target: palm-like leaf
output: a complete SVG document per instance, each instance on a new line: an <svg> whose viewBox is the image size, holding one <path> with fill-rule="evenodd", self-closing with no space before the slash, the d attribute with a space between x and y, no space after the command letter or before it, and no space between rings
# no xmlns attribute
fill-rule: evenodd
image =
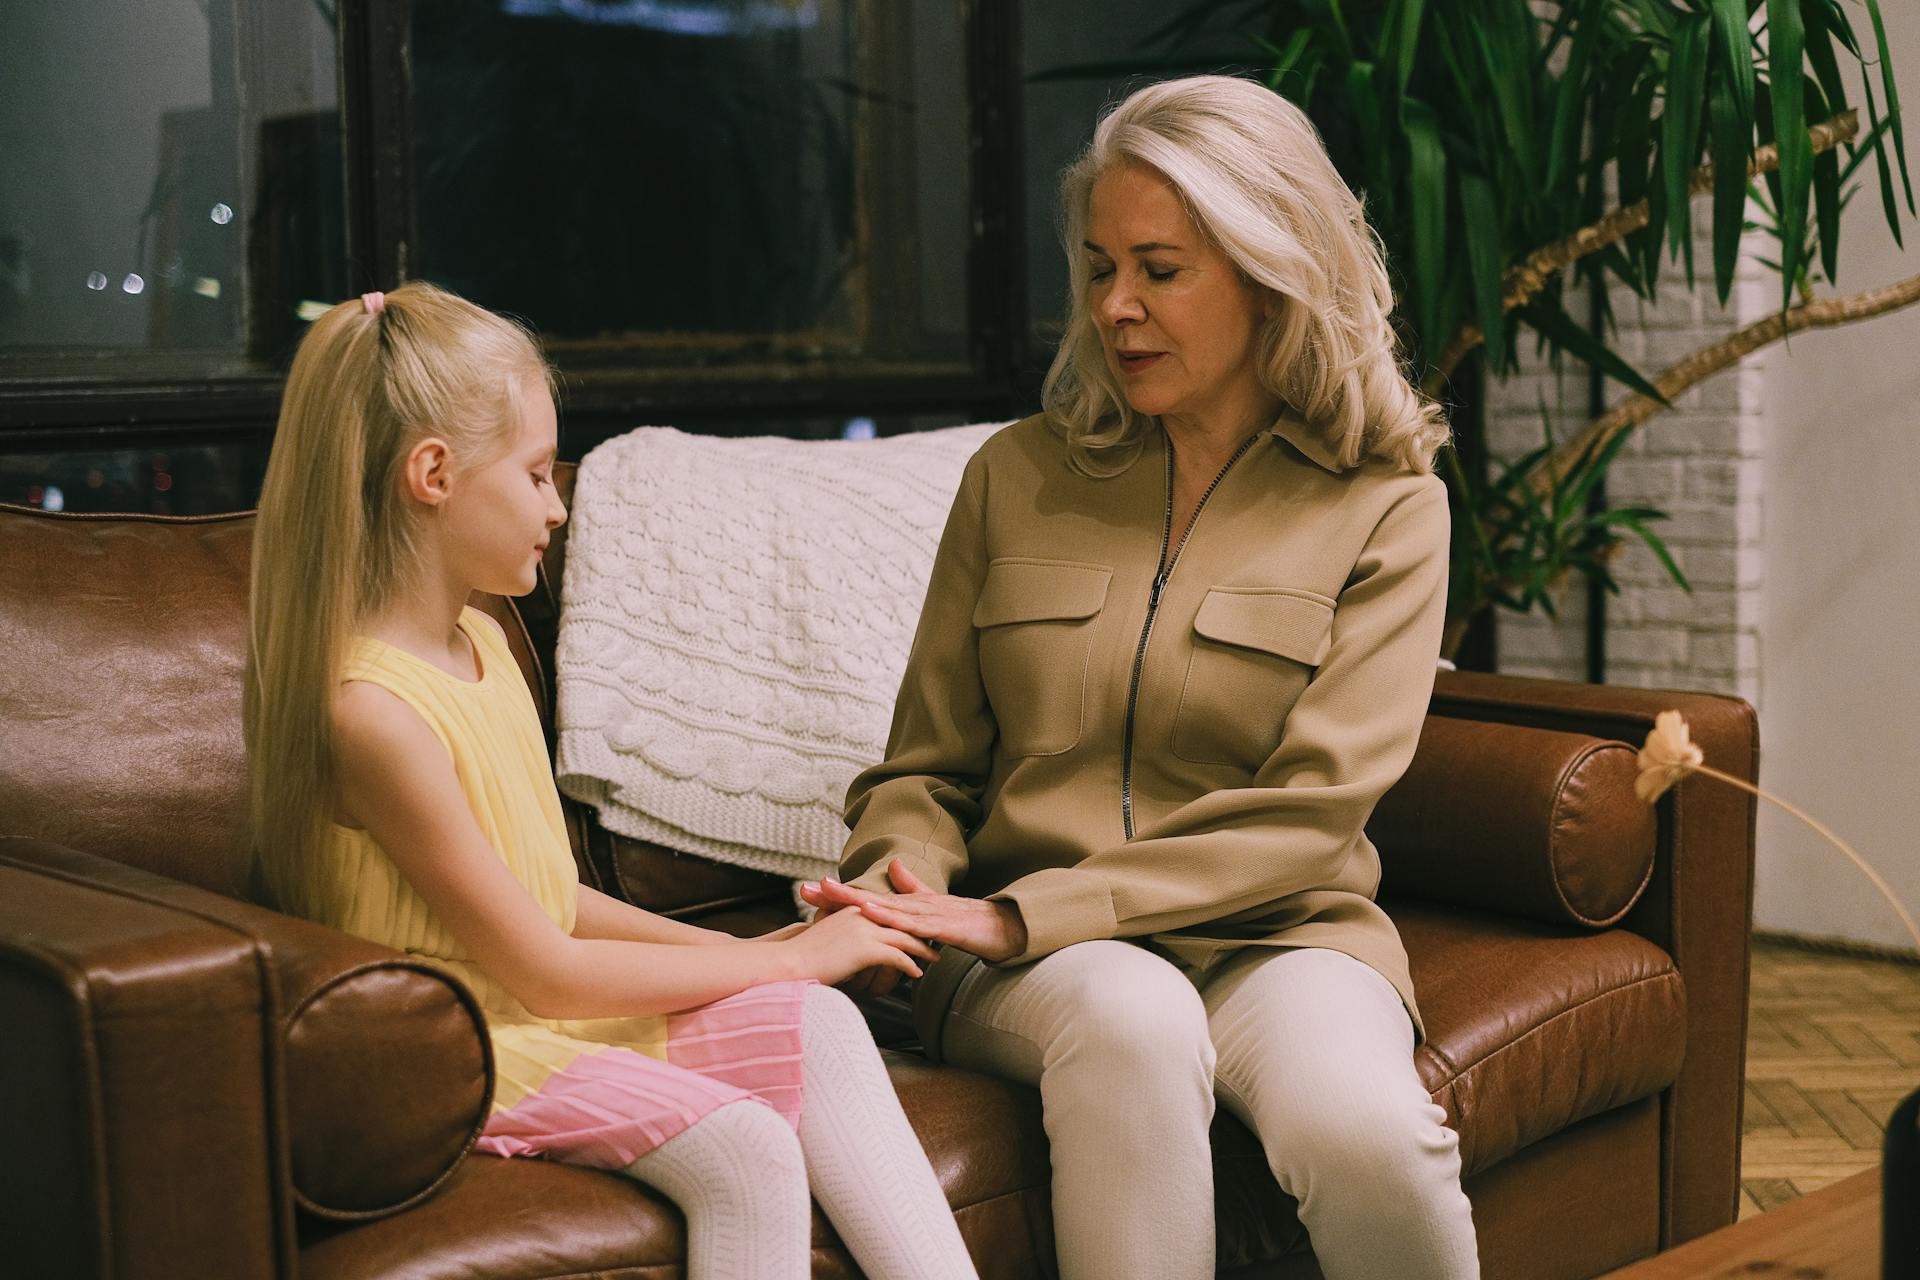
<svg viewBox="0 0 1920 1280"><path fill-rule="evenodd" d="M1644 228L1577 263L1578 276L1594 285L1615 281L1652 300L1666 261L1678 258L1693 283L1691 185L1701 163L1713 164L1713 281L1724 303L1736 273L1750 194L1774 233L1784 307L1817 269L1828 282L1837 274L1848 183L1871 155L1886 221L1899 239L1902 204L1915 208L1880 0L1862 0L1873 34L1869 49L1847 16L1857 0L1357 0L1199 0L1176 9L1147 42L1157 50L1124 70L1199 69L1198 54L1181 63L1178 51L1238 30L1271 86L1307 109L1388 250L1402 331L1423 380L1461 324L1475 323L1485 336L1487 371L1497 377L1516 367L1522 332L1530 328L1546 350L1575 356L1643 395L1658 391L1609 345L1610 306L1601 290L1597 325L1576 322L1562 299L1569 282L1554 276L1529 304L1510 310L1503 279L1523 253L1568 237L1616 204L1648 203ZM1574 566L1611 585L1605 562L1622 534L1643 540L1679 582L1679 569L1649 528L1659 513L1632 507L1590 516L1583 510L1614 450L1592 450L1552 494L1541 496L1511 471L1491 484L1475 484L1456 464L1451 476L1471 527L1457 541L1455 612L1469 612L1489 598L1516 608L1551 607L1543 589ZM1844 67L1859 66L1869 131L1846 154L1813 154L1808 128L1848 106ZM1750 185L1747 159L1765 143L1778 145L1779 167ZM1120 68L1105 64L1053 73L1115 75Z"/></svg>

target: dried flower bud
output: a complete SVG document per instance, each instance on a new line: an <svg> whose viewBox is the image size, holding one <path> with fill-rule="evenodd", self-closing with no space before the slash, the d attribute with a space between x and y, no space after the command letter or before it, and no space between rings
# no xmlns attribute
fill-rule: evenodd
<svg viewBox="0 0 1920 1280"><path fill-rule="evenodd" d="M1691 742L1688 724L1676 709L1660 712L1638 756L1639 773L1635 782L1636 795L1643 803L1652 804L1671 787L1702 765L1704 759L1701 747Z"/></svg>

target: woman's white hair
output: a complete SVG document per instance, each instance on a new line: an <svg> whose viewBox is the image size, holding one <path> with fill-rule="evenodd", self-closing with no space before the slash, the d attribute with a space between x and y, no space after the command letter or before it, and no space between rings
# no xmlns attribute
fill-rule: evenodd
<svg viewBox="0 0 1920 1280"><path fill-rule="evenodd" d="M1258 370L1263 383L1318 435L1341 470L1372 457L1396 461L1408 470L1427 473L1449 432L1441 411L1408 382L1389 317L1394 302L1381 248L1359 202L1336 171L1312 123L1297 106L1254 82L1227 76L1201 76L1156 83L1133 93L1102 119L1087 150L1063 174L1060 190L1063 240L1070 266L1070 310L1066 330L1043 387L1043 406L1066 433L1074 465L1090 474L1111 474L1132 462L1149 420L1132 409L1106 363L1097 322L1088 305L1090 267L1083 249L1091 190L1102 173L1130 163L1148 166L1168 179L1198 226L1248 279L1284 300L1258 334Z"/></svg>

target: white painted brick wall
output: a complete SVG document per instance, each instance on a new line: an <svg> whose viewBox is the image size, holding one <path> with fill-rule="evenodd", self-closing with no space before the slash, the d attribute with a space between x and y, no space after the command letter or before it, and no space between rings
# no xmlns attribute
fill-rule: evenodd
<svg viewBox="0 0 1920 1280"><path fill-rule="evenodd" d="M1761 475L1763 375L1751 359L1684 394L1629 438L1608 474L1610 505L1652 505L1672 516L1653 525L1695 590L1683 591L1637 538L1624 545L1612 568L1622 592L1606 599L1606 681L1617 684L1730 692L1760 702ZM1656 302L1648 306L1619 285L1613 289L1617 349L1648 376L1768 312L1778 285L1747 255L1726 309L1721 309L1712 290L1710 228L1700 202L1696 239L1697 286L1689 292L1680 266L1670 265ZM1555 438L1565 439L1587 421L1587 369L1568 359L1558 375L1532 356L1532 342L1523 339L1523 371L1488 390L1488 445L1496 458L1512 458L1542 442L1541 404L1553 417ZM1499 669L1510 674L1586 680L1586 583L1568 582L1558 620L1498 611ZM1568 310L1584 318L1585 302L1574 295ZM1611 398L1629 394L1610 383Z"/></svg>

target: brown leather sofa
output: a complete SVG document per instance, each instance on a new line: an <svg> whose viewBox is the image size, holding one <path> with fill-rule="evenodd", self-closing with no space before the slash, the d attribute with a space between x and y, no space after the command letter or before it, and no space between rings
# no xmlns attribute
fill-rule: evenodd
<svg viewBox="0 0 1920 1280"><path fill-rule="evenodd" d="M475 1010L456 984L385 949L236 900L228 880L242 812L241 678L251 517L99 517L0 508L0 1082L9 1152L0 1165L0 1273L28 1278L283 1277L303 1280L681 1276L682 1224L672 1207L619 1177L559 1165L467 1155L491 1089L491 1066ZM1754 814L1746 797L1709 781L1684 783L1651 813L1632 799L1633 751L1659 709L1679 707L1714 765L1750 779L1757 767L1754 713L1730 698L1442 673L1418 757L1370 825L1386 863L1382 894L1405 936L1431 1037L1418 1053L1420 1072L1458 1130L1488 1278L1590 1276L1729 1222L1735 1216ZM986 1278L1053 1276L1045 1144L1033 1090L921 1061L909 1049L888 1051L895 1082ZM746 931L787 918L783 883L612 837L568 804L583 879L653 909ZM1224 1117L1216 1125L1221 1274L1239 1277L1317 1276L1305 1237L1248 1132ZM564 539L554 540L543 585L524 601L479 601L504 624L546 709ZM825 1221L815 1219L815 1275L857 1275ZM871 1010L884 1042L902 1037L897 1007Z"/></svg>

